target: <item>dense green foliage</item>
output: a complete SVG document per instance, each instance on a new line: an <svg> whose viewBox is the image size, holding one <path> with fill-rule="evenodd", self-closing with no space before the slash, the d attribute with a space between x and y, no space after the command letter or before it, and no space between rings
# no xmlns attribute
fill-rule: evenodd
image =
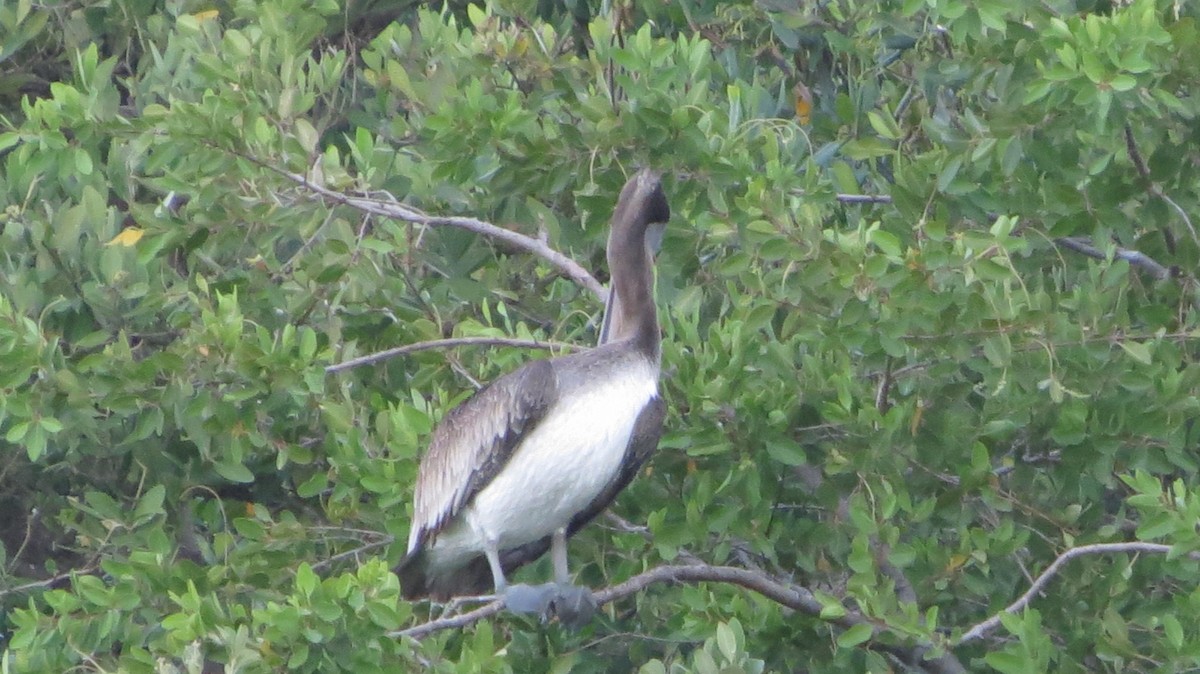
<svg viewBox="0 0 1200 674"><path fill-rule="evenodd" d="M50 8L19 1L0 13L0 428L0 669L5 672L199 672L205 659L237 672L507 671L530 672L902 671L895 654L930 644L977 671L1180 671L1200 668L1200 515L1198 291L1200 166L1200 11L1188 3L965 0L605 3L512 1L396 11L397 20L367 31L334 2L74 1ZM616 502L615 513L647 531L614 530L602 520L576 537L570 551L581 582L600 588L679 559L742 567L813 589L824 610L798 613L732 584L649 585L577 634L506 615L415 640L393 634L430 618L429 606L403 602L390 568L404 550L418 452L435 420L480 382L541 354L519 349L433 349L326 376L325 366L388 348L452 336L509 336L591 344L600 302L538 257L452 226L420 227L319 198L295 176L346 194L390 195L429 214L473 216L537 238L599 272L612 204L623 180L642 164L661 169L674 214L658 263L668 429L649 470ZM1058 554L1078 545L1133 541L1170 545L1169 553L1081 555L1000 628L961 644L962 634L1017 599ZM848 630L832 622L849 612L868 621ZM520 575L544 577L545 560Z"/></svg>

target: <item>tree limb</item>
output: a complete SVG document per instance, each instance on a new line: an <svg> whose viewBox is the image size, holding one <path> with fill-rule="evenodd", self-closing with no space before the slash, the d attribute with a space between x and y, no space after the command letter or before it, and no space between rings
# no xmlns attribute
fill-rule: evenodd
<svg viewBox="0 0 1200 674"><path fill-rule="evenodd" d="M394 357L425 350L452 348L462 346L503 346L533 349L542 349L581 350L586 347L558 342L542 342L531 340L508 338L476 337L460 337L414 343L366 355L325 367L326 374L331 374L364 365L373 364Z"/></svg>
<svg viewBox="0 0 1200 674"><path fill-rule="evenodd" d="M1140 268L1149 273L1157 280L1163 280L1173 276L1171 269L1162 265L1139 251L1117 247L1114 256L1118 259L1127 261L1130 265ZM1100 260L1108 259L1105 253L1081 237L1063 237L1055 239L1055 243L1065 248L1092 258Z"/></svg>
<svg viewBox="0 0 1200 674"><path fill-rule="evenodd" d="M846 204L889 204L893 202L891 195L859 194L837 193L834 196L835 201ZM803 197L809 195L805 190L789 190L789 194Z"/></svg>
<svg viewBox="0 0 1200 674"><path fill-rule="evenodd" d="M1063 566L1073 559L1088 555L1131 552L1165 554L1171 550L1173 546L1144 542L1125 542L1121 543L1107 543L1084 545L1071 548L1059 555L1034 581L1024 594L1004 609L986 620L972 627L955 642L956 647L981 639L1001 624L1001 616L1005 614L1013 614L1022 610L1036 597L1061 570ZM1192 552L1187 557L1200 561L1200 553Z"/></svg>
<svg viewBox="0 0 1200 674"><path fill-rule="evenodd" d="M781 605L811 616L821 617L826 607L805 587L775 579L765 573L734 567L699 564L661 566L651 569L614 586L598 590L592 594L598 606L633 595L655 583L688 583L715 582L736 585L758 593ZM919 644L908 647L877 643L876 647L900 658L912 666L920 667L936 674L959 674L967 671L952 653L946 652L926 659L935 647L931 644ZM392 633L392 637L408 637L419 639L436 631L462 627L497 614L503 610L503 601L495 601L487 605L460 615L431 621ZM847 608L839 616L822 617L826 621L843 628L864 624L870 625L874 639L886 631L857 612Z"/></svg>
<svg viewBox="0 0 1200 674"><path fill-rule="evenodd" d="M349 206L363 212L427 226L448 226L468 230L508 244L517 248L541 257L569 278L587 289L602 302L607 298L607 291L589 272L571 258L555 250L541 240L518 233L475 218L452 216L431 216L391 198L387 200L353 196L315 184L303 176L273 167L268 167L307 190L329 201Z"/></svg>
<svg viewBox="0 0 1200 674"><path fill-rule="evenodd" d="M1138 148L1130 125L1126 124L1124 128L1127 151L1139 175L1145 183L1150 194L1158 198L1170 206L1181 218L1195 243L1200 246L1200 238L1187 212L1165 193L1158 184L1153 181L1151 174Z"/></svg>
<svg viewBox="0 0 1200 674"><path fill-rule="evenodd" d="M38 590L58 589L64 586L74 577L78 575L91 575L97 572L97 566L90 564L80 568L74 568L45 579L11 587L0 590L0 601L12 594L23 593Z"/></svg>
<svg viewBox="0 0 1200 674"><path fill-rule="evenodd" d="M835 195L835 200L841 203L856 204L885 204L892 203L892 197L888 195L872 195L844 194L840 193Z"/></svg>

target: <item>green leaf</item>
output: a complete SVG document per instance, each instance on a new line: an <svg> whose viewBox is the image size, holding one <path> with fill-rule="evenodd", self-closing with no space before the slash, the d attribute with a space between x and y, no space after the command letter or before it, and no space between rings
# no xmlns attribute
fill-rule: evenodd
<svg viewBox="0 0 1200 674"><path fill-rule="evenodd" d="M163 507L166 491L165 487L161 484L153 486L146 491L138 501L133 513L133 520L135 525L143 523L159 515L165 514Z"/></svg>
<svg viewBox="0 0 1200 674"><path fill-rule="evenodd" d="M295 582L297 590L305 597L311 597L313 593L316 589L320 581L312 569L306 562L302 562L297 566Z"/></svg>
<svg viewBox="0 0 1200 674"><path fill-rule="evenodd" d="M240 462L226 461L213 462L213 467L218 474L225 479L237 483L249 483L254 481L254 474Z"/></svg>
<svg viewBox="0 0 1200 674"><path fill-rule="evenodd" d="M726 623L718 623L716 630L716 642L721 653L727 661L734 661L738 651L737 642L733 632Z"/></svg>
<svg viewBox="0 0 1200 674"><path fill-rule="evenodd" d="M889 140L898 140L901 136L900 130L895 121L890 115L882 115L875 111L868 111L868 120L872 127L879 136Z"/></svg>
<svg viewBox="0 0 1200 674"><path fill-rule="evenodd" d="M638 670L638 674L667 674L667 669L661 660L655 659L645 662Z"/></svg>
<svg viewBox="0 0 1200 674"><path fill-rule="evenodd" d="M1150 365L1152 362L1152 356L1148 346L1146 343L1130 341L1119 341L1118 344L1125 352L1135 360L1145 365Z"/></svg>
<svg viewBox="0 0 1200 674"><path fill-rule="evenodd" d="M839 648L852 648L869 640L873 634L873 629L868 623L860 623L848 629L838 636L836 642Z"/></svg>
<svg viewBox="0 0 1200 674"><path fill-rule="evenodd" d="M1162 622L1165 635L1169 644L1176 650L1182 649L1184 644L1184 633L1181 622L1174 616L1170 614L1165 614L1160 617Z"/></svg>
<svg viewBox="0 0 1200 674"><path fill-rule="evenodd" d="M822 620L834 620L842 618L846 615L846 610L841 601L829 594L819 591L814 591L814 596L822 605L820 616Z"/></svg>
<svg viewBox="0 0 1200 674"><path fill-rule="evenodd" d="M789 440L774 440L766 442L767 453L774 460L779 462L784 465L793 466L799 466L807 464L807 458L803 449L799 444Z"/></svg>
<svg viewBox="0 0 1200 674"><path fill-rule="evenodd" d="M988 653L985 657L985 661L987 665L995 669L1003 674L1026 674L1031 671L1036 671L1031 668L1032 663L1029 662L1028 658L1009 649L1009 650Z"/></svg>

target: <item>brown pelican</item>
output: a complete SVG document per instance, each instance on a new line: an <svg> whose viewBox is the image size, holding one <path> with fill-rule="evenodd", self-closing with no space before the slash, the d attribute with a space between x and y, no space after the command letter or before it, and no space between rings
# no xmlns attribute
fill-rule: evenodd
<svg viewBox="0 0 1200 674"><path fill-rule="evenodd" d="M658 443L666 407L658 393L661 339L653 295L652 240L671 213L657 174L644 169L624 185L614 212L606 253L613 281L599 346L589 351L529 363L497 379L445 415L433 433L418 472L407 555L397 569L405 598L475 595L493 587L512 611L555 613L567 624L579 624L589 619L594 609L590 590L570 585L566 540L609 505L638 472ZM507 585L506 574L540 556L551 549L556 583L534 587Z"/></svg>

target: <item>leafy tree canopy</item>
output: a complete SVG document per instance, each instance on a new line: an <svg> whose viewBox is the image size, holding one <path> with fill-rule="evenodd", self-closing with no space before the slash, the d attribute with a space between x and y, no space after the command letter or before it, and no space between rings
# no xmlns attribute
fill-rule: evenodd
<svg viewBox="0 0 1200 674"><path fill-rule="evenodd" d="M19 0L0 8L0 641L3 672L364 672L427 669L440 672L1179 671L1200 667L1200 490L1197 316L1200 9L1174 0L833 0L829 2L501 1L431 7L402 2L123 0L40 4ZM603 615L579 633L467 606L443 623L441 608L403 602L390 567L403 552L419 451L435 420L482 382L544 353L595 342L608 216L624 178L645 164L661 170L674 214L658 262L668 420L660 451L611 512L573 540L572 565L604 601ZM397 346L409 351L359 367L337 366ZM546 560L517 577L546 577Z"/></svg>

